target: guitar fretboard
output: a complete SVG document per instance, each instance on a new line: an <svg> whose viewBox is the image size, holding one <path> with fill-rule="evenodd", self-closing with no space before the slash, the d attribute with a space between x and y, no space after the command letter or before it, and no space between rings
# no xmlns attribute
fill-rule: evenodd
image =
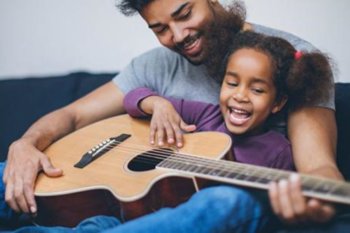
<svg viewBox="0 0 350 233"><path fill-rule="evenodd" d="M205 159L200 157L180 154L182 155L175 154L167 158L157 165L157 168L167 169L183 173L189 175L209 179L227 183L263 189L268 189L268 185L270 182L277 181L288 178L293 172L286 171L239 163L230 161ZM345 182L340 182L327 179L313 177L305 175L301 175L302 191L305 196L313 197L345 204L350 204L350 184Z"/></svg>

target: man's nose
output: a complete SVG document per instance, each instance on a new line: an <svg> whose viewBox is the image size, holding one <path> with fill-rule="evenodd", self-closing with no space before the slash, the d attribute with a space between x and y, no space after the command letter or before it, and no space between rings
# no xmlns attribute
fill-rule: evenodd
<svg viewBox="0 0 350 233"><path fill-rule="evenodd" d="M172 38L173 42L177 44L183 42L187 36L187 35L183 27L182 28L179 24L173 23L175 24L169 25L169 26L172 33Z"/></svg>

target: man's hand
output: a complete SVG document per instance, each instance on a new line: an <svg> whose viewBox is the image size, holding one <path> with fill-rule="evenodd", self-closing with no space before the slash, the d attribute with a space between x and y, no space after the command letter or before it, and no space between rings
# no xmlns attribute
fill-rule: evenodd
<svg viewBox="0 0 350 233"><path fill-rule="evenodd" d="M196 125L187 125L182 119L176 111L171 103L167 100L161 97L157 96L152 96L143 100L141 104L141 108L146 112L152 113L152 117L150 125L150 144L156 144L163 147L165 139L169 145L175 144L178 148L183 146L183 131L187 132L191 132L196 129ZM149 106L153 109L147 111L143 106L145 105Z"/></svg>
<svg viewBox="0 0 350 233"><path fill-rule="evenodd" d="M301 190L301 183L300 178L297 174L293 174L288 180L282 180L277 183L271 183L269 189L269 197L272 208L275 214L284 222L288 224L307 223L321 223L329 221L333 217L335 213L335 208L331 204L323 202L313 198L309 199L303 196Z"/></svg>
<svg viewBox="0 0 350 233"><path fill-rule="evenodd" d="M53 177L61 176L63 174L62 170L53 167L47 156L38 150L31 144L23 139L21 139L12 144L9 149L8 159L4 173L3 179L6 186L5 200L14 211L35 214L37 210L37 208L34 197L34 184L39 171L43 170L46 175Z"/></svg>

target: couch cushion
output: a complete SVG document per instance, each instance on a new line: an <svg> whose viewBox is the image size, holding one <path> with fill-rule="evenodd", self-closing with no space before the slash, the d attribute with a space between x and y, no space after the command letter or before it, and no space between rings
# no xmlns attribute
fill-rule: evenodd
<svg viewBox="0 0 350 233"><path fill-rule="evenodd" d="M61 107L73 101L86 94L97 87L105 83L113 78L116 74L90 74L82 73L73 73L65 76L61 76L45 78L31 78L21 79L1 80L0 85L0 162L6 159L8 147L11 143L22 135L25 131L32 123L45 114L53 110Z"/></svg>

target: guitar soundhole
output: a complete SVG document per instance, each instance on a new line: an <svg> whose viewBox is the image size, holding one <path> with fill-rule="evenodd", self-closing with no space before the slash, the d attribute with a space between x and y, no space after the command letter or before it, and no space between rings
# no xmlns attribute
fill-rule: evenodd
<svg viewBox="0 0 350 233"><path fill-rule="evenodd" d="M138 155L131 160L128 165L128 169L132 170L133 171L138 171L138 172L142 171L146 171L154 169L158 164L168 157L174 154L172 149L166 148L159 148L161 149L156 149L148 151Z"/></svg>

